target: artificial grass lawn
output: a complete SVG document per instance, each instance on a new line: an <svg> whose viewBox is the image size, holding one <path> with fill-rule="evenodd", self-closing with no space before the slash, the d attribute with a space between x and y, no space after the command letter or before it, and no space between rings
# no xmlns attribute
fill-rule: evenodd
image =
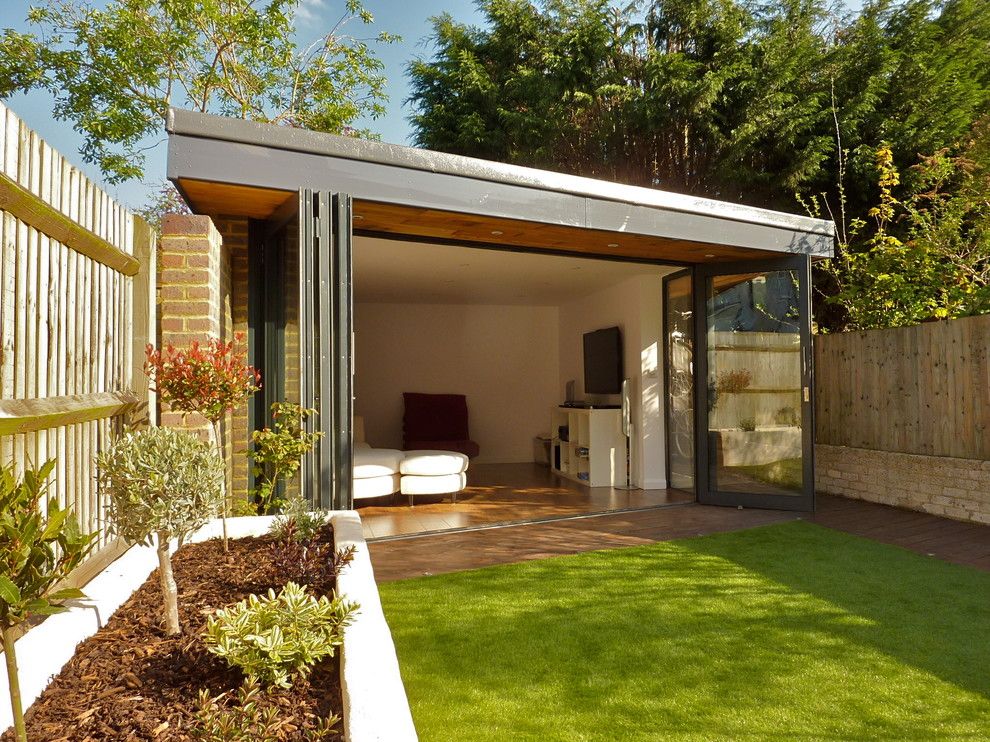
<svg viewBox="0 0 990 742"><path fill-rule="evenodd" d="M543 560L382 584L380 588L417 727L422 741L496 740L819 739L975 740L990 739L990 575L802 522L794 522L721 535Z"/></svg>

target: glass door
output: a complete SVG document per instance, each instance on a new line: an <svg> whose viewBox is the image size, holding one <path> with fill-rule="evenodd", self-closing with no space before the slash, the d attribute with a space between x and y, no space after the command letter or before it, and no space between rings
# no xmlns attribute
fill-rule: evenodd
<svg viewBox="0 0 990 742"><path fill-rule="evenodd" d="M665 277L663 282L665 397L665 424L667 447L668 487L695 493L696 458L695 454L694 309L693 276L690 270Z"/></svg>
<svg viewBox="0 0 990 742"><path fill-rule="evenodd" d="M350 195L303 189L300 193L298 274L299 318L299 398L303 407L316 409L318 415L307 420L308 432L323 431L314 451L305 456L300 471L303 497L325 509L349 509L352 505L352 439L353 339L352 316L352 206Z"/></svg>
<svg viewBox="0 0 990 742"><path fill-rule="evenodd" d="M810 261L807 256L793 256L778 260L699 267L697 274L695 305L695 331L703 346L697 357L697 426L699 502L808 511L814 510L812 398L812 364L810 322Z"/></svg>

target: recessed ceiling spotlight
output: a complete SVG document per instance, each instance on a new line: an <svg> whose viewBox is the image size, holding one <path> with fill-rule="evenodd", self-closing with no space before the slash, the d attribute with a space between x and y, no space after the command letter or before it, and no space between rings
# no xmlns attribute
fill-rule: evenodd
<svg viewBox="0 0 990 742"><path fill-rule="evenodd" d="M707 258L713 258L716 256L713 254L705 254L704 257Z"/></svg>
<svg viewBox="0 0 990 742"><path fill-rule="evenodd" d="M609 243L608 242L607 247L611 248L615 248L619 247L619 244L617 243Z"/></svg>
<svg viewBox="0 0 990 742"><path fill-rule="evenodd" d="M365 216L357 214L353 214L353 219L356 220L363 220Z"/></svg>
<svg viewBox="0 0 990 742"><path fill-rule="evenodd" d="M499 236L503 235L503 231L498 230L494 230L490 232L492 236Z"/></svg>

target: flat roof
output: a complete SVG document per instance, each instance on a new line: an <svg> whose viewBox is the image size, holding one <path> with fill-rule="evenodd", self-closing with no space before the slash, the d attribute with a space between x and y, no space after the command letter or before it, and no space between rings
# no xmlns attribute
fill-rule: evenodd
<svg viewBox="0 0 990 742"><path fill-rule="evenodd" d="M301 187L347 192L357 199L453 212L459 212L740 247L763 251L831 257L834 247L834 225L830 221L653 189L421 149L172 109L166 127L169 134L168 177L181 188L183 179L295 191Z"/></svg>

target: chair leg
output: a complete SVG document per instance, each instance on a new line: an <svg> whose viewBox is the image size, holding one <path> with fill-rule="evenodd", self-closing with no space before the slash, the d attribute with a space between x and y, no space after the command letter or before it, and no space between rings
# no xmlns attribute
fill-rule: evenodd
<svg viewBox="0 0 990 742"><path fill-rule="evenodd" d="M409 507L413 507L414 499L413 495L409 494L411 495L408 495Z"/></svg>
<svg viewBox="0 0 990 742"><path fill-rule="evenodd" d="M457 492L453 492L455 493L452 493L452 504L456 504L457 498Z"/></svg>

